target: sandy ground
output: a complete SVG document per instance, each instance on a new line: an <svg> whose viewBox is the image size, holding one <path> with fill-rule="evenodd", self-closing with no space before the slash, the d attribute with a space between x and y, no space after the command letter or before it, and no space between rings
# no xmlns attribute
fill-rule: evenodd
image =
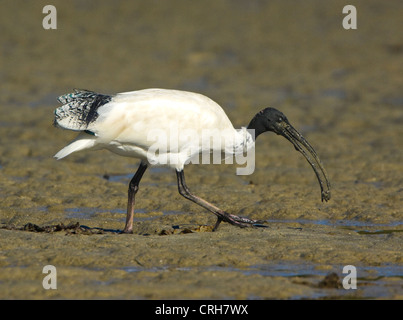
<svg viewBox="0 0 403 320"><path fill-rule="evenodd" d="M0 16L1 35L0 78L0 299L112 299L248 299L403 298L403 212L403 44L401 35L403 6L401 1L355 1L358 14L358 30L345 30L342 26L344 1L198 1L51 1L57 9L57 30L44 30L42 25L44 1L3 0ZM136 159L123 158L104 151L77 153L61 161L53 160L53 155L75 137L75 133L56 129L52 125L57 96L79 87L106 93L129 91L148 87L175 88L203 93L221 104L236 127L246 125L254 114L264 107L271 106L283 111L291 122L313 145L324 163L332 182L332 200L321 204L319 186L309 165L286 140L273 134L260 136L256 147L256 171L250 176L236 176L235 165L194 165L186 168L187 183L195 193L232 213L267 221L268 228L241 229L223 223L217 232L211 232L214 216L178 195L174 171L154 168L146 172L139 191L133 236L114 233L124 227L127 185L138 164ZM357 290L340 288L345 265L354 265L357 271ZM45 290L42 285L44 265L54 265L57 270L57 290ZM42 227L75 223L94 229L75 228L51 232L35 232L29 223ZM332 272L338 275L339 283L324 285L324 277Z"/></svg>

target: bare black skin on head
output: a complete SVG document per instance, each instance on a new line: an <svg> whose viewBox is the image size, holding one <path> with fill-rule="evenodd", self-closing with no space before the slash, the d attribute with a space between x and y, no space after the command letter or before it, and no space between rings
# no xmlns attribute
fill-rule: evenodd
<svg viewBox="0 0 403 320"><path fill-rule="evenodd" d="M269 131L272 131L278 134L281 134L281 129L279 125L283 122L289 125L290 124L286 116L280 111L274 108L269 107L262 110L256 114L249 124L247 128L255 130L255 139L262 133Z"/></svg>
<svg viewBox="0 0 403 320"><path fill-rule="evenodd" d="M308 142L289 122L287 118L283 113L276 109L270 107L260 111L260 112L256 114L249 124L247 128L255 130L255 139L261 134L268 131L271 131L284 137L292 143L297 151L301 152L312 167L316 175L321 188L321 201L327 201L331 198L330 187L330 183L328 179L327 174L318 156L312 146Z"/></svg>

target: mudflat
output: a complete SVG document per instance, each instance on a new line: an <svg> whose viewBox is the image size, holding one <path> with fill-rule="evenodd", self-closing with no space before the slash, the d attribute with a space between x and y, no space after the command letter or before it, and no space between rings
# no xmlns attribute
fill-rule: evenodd
<svg viewBox="0 0 403 320"><path fill-rule="evenodd" d="M118 1L53 1L57 14L57 30L45 30L42 25L44 3L17 1L4 1L0 15L1 34L0 108L0 299L270 299L403 298L403 210L403 43L399 31L403 29L401 1L357 1L357 30L345 30L342 25L344 2L340 1L205 1L201 2L171 1L154 3ZM223 223L215 233L211 231L216 217L178 195L175 173L171 169L151 168L144 176L137 195L134 234L118 234L124 226L128 183L138 166L138 160L117 156L107 151L82 151L57 162L52 156L75 137L75 133L54 128L52 124L58 96L79 87L107 94L156 87L195 91L209 96L223 107L236 128L247 125L252 116L264 107L272 106L282 111L315 148L326 168L332 185L332 199L326 203L320 202L320 190L313 172L306 160L283 138L267 132L257 140L254 173L247 176L236 176L237 165L190 165L185 168L187 183L193 192L231 213L265 221L265 227L242 229ZM45 265L54 265L57 271L57 290L45 290L42 284ZM358 289L345 289L343 268L348 265L356 267ZM329 281L334 272L336 281Z"/></svg>

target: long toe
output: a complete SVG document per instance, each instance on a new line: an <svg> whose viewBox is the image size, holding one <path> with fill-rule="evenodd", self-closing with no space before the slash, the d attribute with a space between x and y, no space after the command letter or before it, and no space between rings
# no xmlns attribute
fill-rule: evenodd
<svg viewBox="0 0 403 320"><path fill-rule="evenodd" d="M242 228L247 227L268 227L263 225L266 222L262 220L255 220L244 217L241 217L236 215L225 213L222 217L221 215L222 220L227 222L231 224Z"/></svg>
<svg viewBox="0 0 403 320"><path fill-rule="evenodd" d="M235 215L229 214L230 217L234 220L239 222L253 225L254 224L259 223L263 223L266 221L262 220L255 220L244 217L237 216Z"/></svg>

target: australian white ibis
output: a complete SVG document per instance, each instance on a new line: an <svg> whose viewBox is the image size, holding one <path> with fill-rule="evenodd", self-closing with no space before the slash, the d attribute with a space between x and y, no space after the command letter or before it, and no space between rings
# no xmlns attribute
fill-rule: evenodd
<svg viewBox="0 0 403 320"><path fill-rule="evenodd" d="M254 146L255 140L259 135L267 131L271 131L283 136L293 144L296 150L302 153L314 170L321 188L321 199L326 201L330 200L330 184L325 170L312 146L293 128L284 114L273 108L266 108L256 114L245 129L235 130L231 122L221 107L211 99L203 95L185 91L161 89L148 89L109 95L105 95L90 91L77 89L72 93L62 95L58 99L63 105L55 110L55 126L81 132L76 139L56 154L54 158L61 159L74 152L86 149L107 149L120 155L141 159L139 167L129 184L126 222L123 233L132 233L135 198L142 177L148 167L154 165L165 165L176 169L179 194L217 215L217 221L213 229L216 230L222 220L240 227L255 226L259 221L230 214L201 198L191 193L185 182L184 167L189 160L205 150L205 146L201 141L202 131L210 130L226 142L208 146L209 152L220 151L235 155L249 150ZM156 129L169 135L176 131L179 138L175 140L168 136L168 144L156 152L149 152L155 145L155 141L149 138Z"/></svg>

